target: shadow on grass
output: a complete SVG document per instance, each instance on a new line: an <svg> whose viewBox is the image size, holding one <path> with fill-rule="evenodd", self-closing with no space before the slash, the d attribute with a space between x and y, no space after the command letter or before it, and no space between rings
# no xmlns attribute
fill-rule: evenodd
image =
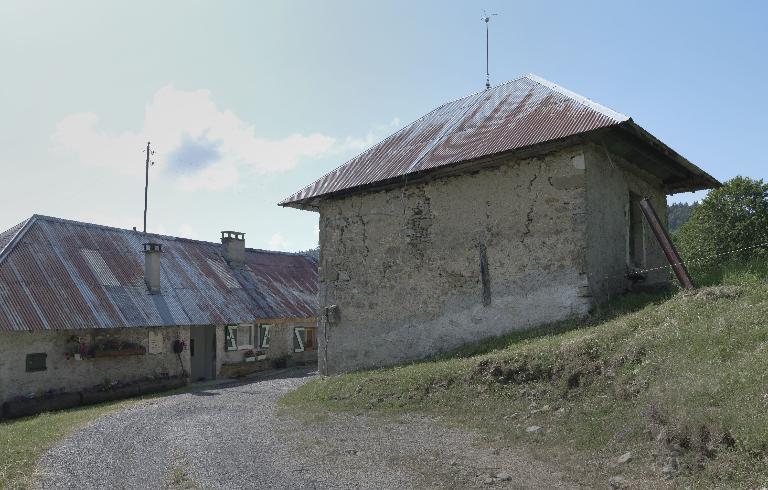
<svg viewBox="0 0 768 490"><path fill-rule="evenodd" d="M527 340L561 334L565 332L595 325L606 322L621 316L638 311L650 305L662 303L670 298L677 292L676 288L652 293L628 293L614 298L605 304L597 306L586 318L567 320L485 339L478 342L465 345L455 350L435 356L428 360L437 361L453 358L464 358L479 355L506 348L514 344Z"/></svg>

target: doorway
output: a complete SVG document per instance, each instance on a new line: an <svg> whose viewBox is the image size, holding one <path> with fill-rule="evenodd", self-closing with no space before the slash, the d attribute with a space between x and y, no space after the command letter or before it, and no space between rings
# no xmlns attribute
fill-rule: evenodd
<svg viewBox="0 0 768 490"><path fill-rule="evenodd" d="M190 377L193 382L197 381L215 379L216 345L215 326L197 326L190 328Z"/></svg>

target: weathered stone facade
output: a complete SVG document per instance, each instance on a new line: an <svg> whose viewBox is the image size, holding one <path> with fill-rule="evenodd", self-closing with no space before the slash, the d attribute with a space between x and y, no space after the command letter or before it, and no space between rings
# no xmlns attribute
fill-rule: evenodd
<svg viewBox="0 0 768 490"><path fill-rule="evenodd" d="M148 377L178 376L189 369L189 351L185 350L180 356L173 352L172 345L177 338L189 342L189 327L163 327L159 328L134 328L33 332L0 332L0 402L19 396L37 395L52 390L72 392L90 388L106 380L112 381L129 382ZM81 360L67 359L65 355L73 346L69 339L75 335L90 343L109 339L134 342L148 348L149 331L159 332L162 336L161 353L119 357L110 357ZM47 353L46 371L26 372L26 355L37 353Z"/></svg>
<svg viewBox="0 0 768 490"><path fill-rule="evenodd" d="M659 182L632 170L620 158L611 158L597 147L581 144L531 158L507 160L495 167L380 191L361 192L341 198L327 198L320 201L320 305L325 308L336 306L320 323L320 370L333 373L418 359L484 338L588 313L593 303L626 288L629 190L651 198L660 215L666 215L665 195ZM643 265L661 265L658 247L651 235L643 235Z"/></svg>
<svg viewBox="0 0 768 490"><path fill-rule="evenodd" d="M35 332L18 332L0 333L0 403L18 396L38 396L50 390L72 392L89 389L105 381L126 383L146 378L174 376L188 376L192 371L190 352L190 326L172 327L101 329ZM269 347L265 349L266 359L260 365L262 369L270 368L276 359L285 358L288 364L317 362L317 348L294 353L293 333L295 327L314 328L317 323L312 319L292 321L273 321ZM66 355L73 347L72 336L78 337L87 344L98 343L107 340L126 341L138 344L148 349L146 354L119 357L90 358L83 360L68 359ZM225 326L203 326L215 331L215 377L226 377L234 373L247 372L226 367L241 364L252 368L252 363L244 363L244 355L249 347L240 347L236 350L225 350ZM26 355L47 353L45 371L26 372ZM149 348L149 332L159 333L162 340L161 353L152 353ZM173 343L176 339L185 341L187 348L180 354L173 353ZM197 345L198 352L201 356L206 346Z"/></svg>

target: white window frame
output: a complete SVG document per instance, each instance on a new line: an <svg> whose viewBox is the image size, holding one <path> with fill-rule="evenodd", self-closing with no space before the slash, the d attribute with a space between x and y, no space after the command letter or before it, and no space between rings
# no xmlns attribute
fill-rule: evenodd
<svg viewBox="0 0 768 490"><path fill-rule="evenodd" d="M245 350L254 349L255 342L254 341L254 324L241 324L237 326L237 350ZM243 329L247 329L247 343L241 345L239 337L240 333Z"/></svg>
<svg viewBox="0 0 768 490"><path fill-rule="evenodd" d="M270 324L259 324L256 332L257 336L256 340L259 345L258 346L259 349L267 349L269 348L272 325ZM262 343L261 329L265 330L264 338L265 342Z"/></svg>
<svg viewBox="0 0 768 490"><path fill-rule="evenodd" d="M294 327L293 332L294 330L294 337L298 340L299 346L299 348L294 348L294 352L298 353L300 352L304 352L304 342L299 334L299 331L304 331L304 332L306 336L306 328L304 327Z"/></svg>

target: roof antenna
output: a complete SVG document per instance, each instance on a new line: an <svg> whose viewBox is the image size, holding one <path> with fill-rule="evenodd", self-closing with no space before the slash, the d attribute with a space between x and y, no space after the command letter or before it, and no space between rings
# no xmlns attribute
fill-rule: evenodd
<svg viewBox="0 0 768 490"><path fill-rule="evenodd" d="M145 149L146 157L146 169L145 182L144 205L144 214L143 229L143 233L146 234L147 226L147 209L148 195L149 173L149 169L150 165L154 165L156 163L150 160L150 156L154 155L155 151L150 148L151 143L147 141L146 151Z"/></svg>
<svg viewBox="0 0 768 490"><path fill-rule="evenodd" d="M480 19L485 22L486 26L486 90L490 89L489 68L489 24L491 16L495 16L499 15L495 13L489 14L484 10L483 17Z"/></svg>

